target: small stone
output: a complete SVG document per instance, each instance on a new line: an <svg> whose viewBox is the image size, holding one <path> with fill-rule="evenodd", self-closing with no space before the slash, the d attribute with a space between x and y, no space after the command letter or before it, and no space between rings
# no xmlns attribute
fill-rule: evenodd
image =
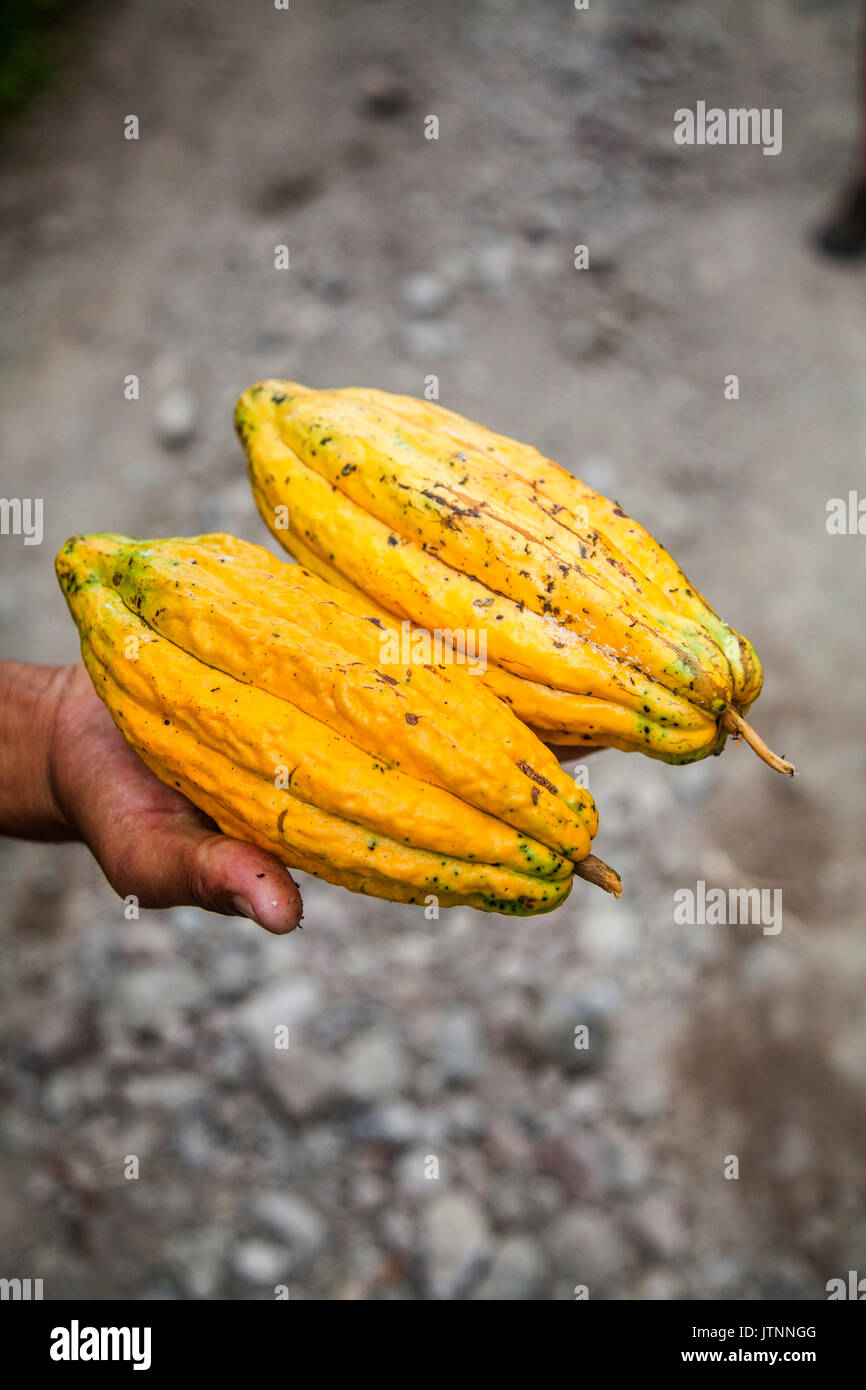
<svg viewBox="0 0 866 1390"><path fill-rule="evenodd" d="M450 288L444 280L431 274L419 273L407 277L401 284L400 292L403 303L409 312L422 316L435 316L446 307L450 299Z"/></svg>
<svg viewBox="0 0 866 1390"><path fill-rule="evenodd" d="M534 210L532 214L525 222L522 228L522 232L527 241L536 245L551 241L557 238L561 229L561 217L553 208L539 208Z"/></svg>
<svg viewBox="0 0 866 1390"><path fill-rule="evenodd" d="M42 1103L47 1114L54 1118L59 1118L85 1107L103 1102L108 1089L108 1078L105 1067L99 1063L90 1063L72 1067L65 1067L54 1072L42 1092Z"/></svg>
<svg viewBox="0 0 866 1390"><path fill-rule="evenodd" d="M270 1286L286 1282L290 1266L286 1251L283 1247L258 1239L249 1239L238 1244L233 1251L231 1262L236 1275L247 1284L261 1286Z"/></svg>
<svg viewBox="0 0 866 1390"><path fill-rule="evenodd" d="M484 1053L480 1023L477 1014L468 1009L455 1009L445 1015L438 1025L437 1061L441 1070L442 1080L447 1084L464 1084L475 1080L483 1069Z"/></svg>
<svg viewBox="0 0 866 1390"><path fill-rule="evenodd" d="M608 900L601 903L593 902L581 916L579 927L579 942L586 959L607 968L636 950L640 934L639 922L633 912L610 894L597 894L597 898ZM625 864L620 864L621 870L625 872ZM611 903L614 910L608 908L607 901Z"/></svg>
<svg viewBox="0 0 866 1390"><path fill-rule="evenodd" d="M609 1038L609 1020L619 1001L619 993L614 985L596 984L581 992L552 994L545 1002L532 1033L534 1047L540 1058L556 1062L569 1076L597 1073L604 1065Z"/></svg>
<svg viewBox="0 0 866 1390"><path fill-rule="evenodd" d="M480 287L497 296L504 296L511 287L513 275L514 248L510 241L502 239L494 239L477 248L474 259L474 279Z"/></svg>
<svg viewBox="0 0 866 1390"><path fill-rule="evenodd" d="M425 1115L414 1105L402 1099L368 1108L355 1119L352 1125L352 1131L359 1139L397 1145L414 1142L426 1133Z"/></svg>
<svg viewBox="0 0 866 1390"><path fill-rule="evenodd" d="M218 951L211 963L211 972L215 994L220 1000L229 1001L241 999L248 993L256 978L257 964L255 958L252 954L239 949L230 949Z"/></svg>
<svg viewBox="0 0 866 1390"><path fill-rule="evenodd" d="M633 1195L647 1183L651 1173L651 1165L645 1147L628 1135L623 1133L616 1136L603 1138L599 1143L597 1153L597 1165L606 1191L616 1195Z"/></svg>
<svg viewBox="0 0 866 1390"><path fill-rule="evenodd" d="M86 1052L91 1041L91 1029L84 1014L70 1005L59 1003L51 1012L40 1018L30 1037L24 1040L21 1063L39 1072L45 1072L74 1060Z"/></svg>
<svg viewBox="0 0 866 1390"><path fill-rule="evenodd" d="M649 1193L634 1209L632 1215L632 1228L636 1239L654 1259L673 1260L685 1253L689 1247L689 1237L681 1213L675 1203L667 1196L661 1193Z"/></svg>
<svg viewBox="0 0 866 1390"><path fill-rule="evenodd" d="M411 356L421 361L427 361L453 354L458 348L460 341L460 333L456 325L450 321L442 320L436 322L426 321L412 322L404 325L401 334L405 351Z"/></svg>
<svg viewBox="0 0 866 1390"><path fill-rule="evenodd" d="M363 73L360 84L362 112L366 115L375 120L389 120L405 113L410 108L411 98L409 87L386 67L375 66L368 69Z"/></svg>
<svg viewBox="0 0 866 1390"><path fill-rule="evenodd" d="M432 1299L458 1299L464 1297L482 1272L490 1252L490 1236L484 1211L476 1199L468 1193L447 1192L434 1198L424 1217L423 1229L428 1290Z"/></svg>
<svg viewBox="0 0 866 1390"><path fill-rule="evenodd" d="M302 1198L293 1194L277 1191L266 1191L257 1195L253 1205L254 1214L271 1232L286 1241L294 1258L305 1259L321 1250L325 1244L327 1236L326 1223L316 1208Z"/></svg>
<svg viewBox="0 0 866 1390"><path fill-rule="evenodd" d="M543 1261L534 1243L526 1237L509 1237L499 1246L487 1275L472 1295L474 1300L508 1301L529 1300L538 1297L543 1271Z"/></svg>
<svg viewBox="0 0 866 1390"><path fill-rule="evenodd" d="M309 978L295 976L257 990L236 1013L237 1020L258 1046L273 1049L277 1029L288 1029L289 1049L302 1039L300 1035L306 1026L319 1012L321 996L318 986Z"/></svg>
<svg viewBox="0 0 866 1390"><path fill-rule="evenodd" d="M151 1107L171 1111L182 1110L191 1105L200 1097L206 1087L205 1078L195 1073L173 1072L162 1070L149 1076L132 1077L123 1084L123 1096L135 1108Z"/></svg>
<svg viewBox="0 0 866 1390"><path fill-rule="evenodd" d="M564 1104L565 1111L574 1121L582 1126L592 1125L599 1118L603 1110L603 1097L599 1088L599 1082L595 1080L580 1079L571 1086Z"/></svg>
<svg viewBox="0 0 866 1390"><path fill-rule="evenodd" d="M122 973L118 977L106 1011L112 1025L118 1029L129 1029L155 1027L169 1015L180 1013L199 1004L207 997L208 987L205 979L182 961L176 960L170 963L149 965Z"/></svg>
<svg viewBox="0 0 866 1390"><path fill-rule="evenodd" d="M591 1299L614 1293L634 1262L633 1251L608 1215L596 1209L581 1206L556 1215L549 1228L548 1247L561 1282L554 1297L570 1296L575 1286L586 1285Z"/></svg>
<svg viewBox="0 0 866 1390"><path fill-rule="evenodd" d="M354 1099L360 1101L371 1101L401 1092L408 1079L408 1064L401 1041L397 1035L388 1029L368 1029L356 1037L346 1050L343 1057L342 1079L345 1092Z"/></svg>
<svg viewBox="0 0 866 1390"><path fill-rule="evenodd" d="M249 1079L251 1052L246 1038L241 1033L225 1032L215 1037L210 1049L212 1077L220 1082L233 1086L245 1087Z"/></svg>
<svg viewBox="0 0 866 1390"><path fill-rule="evenodd" d="M157 399L155 415L156 431L160 443L168 450L180 450L185 448L191 443L197 432L198 426L198 408L191 392L181 387L175 387L166 391Z"/></svg>
<svg viewBox="0 0 866 1390"><path fill-rule="evenodd" d="M389 1203L381 1217L379 1223L383 1243L392 1250L404 1254L414 1254L417 1243L416 1238L415 1223L410 1213Z"/></svg>
<svg viewBox="0 0 866 1390"><path fill-rule="evenodd" d="M643 1122L658 1119L668 1105L668 1091L666 1078L654 1071L646 1070L644 1072L631 1076L623 1090L621 1102L624 1113L628 1118Z"/></svg>
<svg viewBox="0 0 866 1390"><path fill-rule="evenodd" d="M530 1220L531 1210L525 1190L516 1179L507 1179L503 1174L499 1174L496 1181L492 1186L489 1196L489 1203L494 1223L500 1228L509 1228L524 1225Z"/></svg>
<svg viewBox="0 0 866 1390"><path fill-rule="evenodd" d="M396 1183L402 1191L412 1195L428 1194L436 1190L447 1176L438 1155L430 1153L427 1149L418 1147L403 1154L396 1168ZM435 1158L436 1164L432 1163Z"/></svg>
<svg viewBox="0 0 866 1390"><path fill-rule="evenodd" d="M176 1275L190 1298L203 1300L213 1298L217 1292L224 1262L227 1243L227 1231L220 1226L207 1226L197 1230L180 1232L169 1240L167 1247L168 1260L174 1265Z"/></svg>
<svg viewBox="0 0 866 1390"><path fill-rule="evenodd" d="M483 1138L487 1132L487 1116L484 1106L475 1094L464 1094L454 1098L447 1108L446 1120L449 1137L460 1139L470 1138L475 1139Z"/></svg>
<svg viewBox="0 0 866 1390"><path fill-rule="evenodd" d="M180 1120L174 1136L174 1144L185 1167L194 1171L213 1171L219 1166L220 1156L223 1147L221 1141L200 1115L194 1114Z"/></svg>
<svg viewBox="0 0 866 1390"><path fill-rule="evenodd" d="M320 196L324 190L324 184L318 172L312 168L295 170L272 179L261 189L255 202L256 209L263 217L280 217L287 213L294 213Z"/></svg>
<svg viewBox="0 0 866 1390"><path fill-rule="evenodd" d="M287 1115L294 1119L305 1119L331 1109L342 1096L338 1063L331 1055L321 1050L300 1046L278 1049L271 1043L260 1045L257 1050L264 1077L269 1089Z"/></svg>
<svg viewBox="0 0 866 1390"><path fill-rule="evenodd" d="M385 1205L389 1198L389 1185L373 1173L363 1173L353 1180L351 1191L351 1204L354 1209L365 1212L369 1212Z"/></svg>

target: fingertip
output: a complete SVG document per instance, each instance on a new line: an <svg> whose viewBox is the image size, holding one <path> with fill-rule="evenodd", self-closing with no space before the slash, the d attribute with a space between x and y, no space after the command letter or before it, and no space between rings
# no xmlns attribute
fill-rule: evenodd
<svg viewBox="0 0 866 1390"><path fill-rule="evenodd" d="M300 924L303 906L299 889L288 870L278 859L257 847L220 835L215 835L198 851L193 899L204 906L227 915L243 916L275 934L288 934Z"/></svg>
<svg viewBox="0 0 866 1390"><path fill-rule="evenodd" d="M300 925L303 914L303 906L300 892L289 871L280 865L273 868L258 870L247 892L235 894L234 904L239 914L248 918L274 934L288 934Z"/></svg>

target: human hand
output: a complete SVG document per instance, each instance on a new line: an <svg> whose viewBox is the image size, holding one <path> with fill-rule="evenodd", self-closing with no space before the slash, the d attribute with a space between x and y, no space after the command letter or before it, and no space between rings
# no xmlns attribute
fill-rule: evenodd
<svg viewBox="0 0 866 1390"><path fill-rule="evenodd" d="M250 918L274 933L291 932L299 923L303 911L299 890L285 867L266 851L221 834L213 822L176 791L162 784L126 743L94 690L83 666L52 669L5 663L0 667L3 728L0 752L5 790L0 808L0 832L46 839L81 839L87 844L115 891L123 898L134 895L143 909L193 904L218 913Z"/></svg>

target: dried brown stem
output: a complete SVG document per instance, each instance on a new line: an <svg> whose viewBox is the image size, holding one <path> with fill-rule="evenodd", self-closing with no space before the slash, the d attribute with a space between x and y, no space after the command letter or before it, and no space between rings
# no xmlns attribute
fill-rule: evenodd
<svg viewBox="0 0 866 1390"><path fill-rule="evenodd" d="M721 727L732 735L742 737L764 762L776 770L788 776L795 776L795 769L793 765L773 752L740 714L730 706L720 720Z"/></svg>
<svg viewBox="0 0 866 1390"><path fill-rule="evenodd" d="M618 899L622 897L622 882L619 874L594 855L588 855L574 865L575 874L589 882L593 883L611 893Z"/></svg>

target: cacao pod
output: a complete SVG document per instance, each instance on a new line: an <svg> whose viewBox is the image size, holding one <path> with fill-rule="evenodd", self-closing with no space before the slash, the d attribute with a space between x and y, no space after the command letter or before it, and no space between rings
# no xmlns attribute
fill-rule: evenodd
<svg viewBox="0 0 866 1390"><path fill-rule="evenodd" d="M390 631L373 604L338 591L315 575L225 534L154 542L100 534L72 538L57 555L57 573L81 637L83 657L94 684L122 733L161 780L181 791L230 835L259 844L289 864L356 891L412 904L430 899L516 915L550 911L567 897L575 872L619 894L619 877L588 853L598 820L592 797L563 772L553 754L475 678L457 666L382 663L382 646Z"/></svg>
<svg viewBox="0 0 866 1390"><path fill-rule="evenodd" d="M304 565L349 593L366 595L396 617L429 630L479 630L486 638L486 685L547 742L637 750L671 763L688 763L721 750L728 733L744 737L768 763L787 773L794 769L768 749L743 718L762 688L762 669L751 643L723 623L663 548L617 504L606 499L530 447L490 431L432 403L369 389L311 390L294 382L273 380L251 387L238 401L235 423L246 451L255 501L275 537Z"/></svg>

